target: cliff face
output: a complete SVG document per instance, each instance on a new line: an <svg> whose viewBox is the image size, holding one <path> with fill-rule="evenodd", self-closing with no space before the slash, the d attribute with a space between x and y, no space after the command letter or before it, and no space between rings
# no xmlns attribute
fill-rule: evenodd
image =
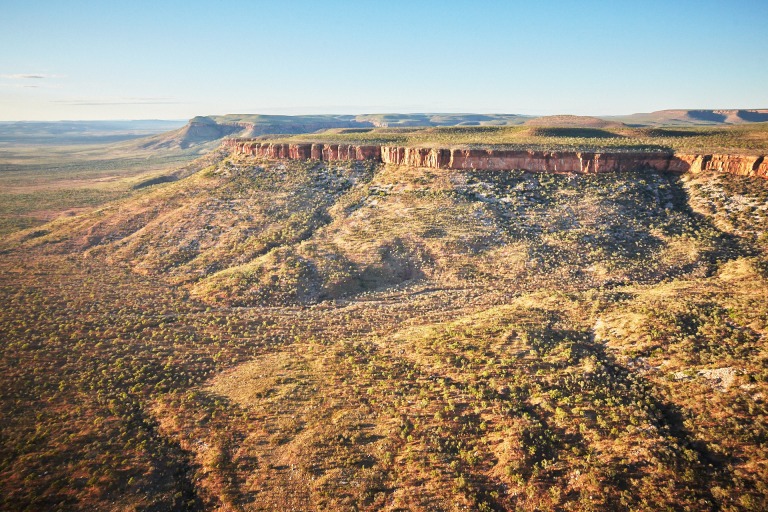
<svg viewBox="0 0 768 512"><path fill-rule="evenodd" d="M387 163L432 168L494 170L506 170L515 169L536 172L559 172L592 173L615 172L643 169L680 173L712 170L742 175L752 175L768 178L768 163L763 156L754 156L725 154L705 155L637 152L631 153L559 152L531 151L443 149L437 148L415 148L384 146L381 150L382 162Z"/></svg>
<svg viewBox="0 0 768 512"><path fill-rule="evenodd" d="M336 161L369 160L381 161L381 146L371 145L316 144L304 143L293 144L279 143L261 143L253 141L235 139L231 139L224 142L224 146L232 149L237 153L268 158L279 159Z"/></svg>
<svg viewBox="0 0 768 512"><path fill-rule="evenodd" d="M534 172L608 173L644 169L680 173L711 170L741 175L768 178L768 163L764 156L725 154L682 154L643 152L602 153L590 152L560 152L483 149L460 149L365 145L323 144L286 144L262 143L240 139L230 139L223 144L237 153L279 159L338 161L371 160L397 165L442 169L507 170L524 170Z"/></svg>

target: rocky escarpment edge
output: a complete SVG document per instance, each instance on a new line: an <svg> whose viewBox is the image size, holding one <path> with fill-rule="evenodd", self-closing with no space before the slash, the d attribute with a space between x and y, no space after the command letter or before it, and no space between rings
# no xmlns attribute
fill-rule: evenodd
<svg viewBox="0 0 768 512"><path fill-rule="evenodd" d="M369 160L398 165L439 169L496 170L522 170L534 172L571 173L603 173L650 169L662 172L684 173L689 172L716 171L745 176L768 178L768 160L763 156L732 154L687 154L659 152L586 152L486 149L429 148L380 145L359 145L304 143L272 143L243 139L229 139L222 144L233 153L275 159L334 161L360 161Z"/></svg>

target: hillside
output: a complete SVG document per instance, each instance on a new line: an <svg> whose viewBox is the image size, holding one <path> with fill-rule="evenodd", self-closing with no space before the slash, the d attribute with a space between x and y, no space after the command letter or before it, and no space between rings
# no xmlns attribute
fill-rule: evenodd
<svg viewBox="0 0 768 512"><path fill-rule="evenodd" d="M559 174L410 167L366 161L269 160L219 151L188 167L175 182L149 186L94 211L14 234L2 241L0 329L8 340L0 360L0 406L7 423L0 445L1 508L248 510L551 510L623 509L758 510L768 497L766 408L768 336L768 181L708 172L681 175L643 171L602 174Z"/></svg>
<svg viewBox="0 0 768 512"><path fill-rule="evenodd" d="M137 149L150 150L167 149L171 148L186 149L192 146L205 145L209 150L216 145L222 138L232 135L252 135L250 124L239 122L218 122L208 117L195 117L184 126L176 130L154 136L137 142Z"/></svg>
<svg viewBox="0 0 768 512"><path fill-rule="evenodd" d="M273 115L241 115L233 114L220 116L199 116L191 119L187 125L177 130L148 139L140 144L140 148L158 148L179 147L183 149L191 146L216 142L227 136L254 137L264 135L309 133L333 129L363 129L375 127L416 127L439 126L500 126L521 124L527 116L511 115L450 114L394 114L346 115L309 115L295 116Z"/></svg>

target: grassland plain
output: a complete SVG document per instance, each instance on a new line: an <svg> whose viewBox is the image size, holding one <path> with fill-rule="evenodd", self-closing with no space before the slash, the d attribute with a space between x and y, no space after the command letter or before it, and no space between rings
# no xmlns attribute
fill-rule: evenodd
<svg viewBox="0 0 768 512"><path fill-rule="evenodd" d="M0 237L21 229L35 227L61 216L71 216L90 210L102 203L129 196L136 187L151 179L167 175L164 171L173 170L199 157L201 149L205 151L213 148L205 146L185 150L155 151L139 150L133 141L86 143L55 144L34 141L30 143L0 142Z"/></svg>
<svg viewBox="0 0 768 512"><path fill-rule="evenodd" d="M641 172L607 175L570 175L414 169L371 163L276 162L217 153L189 166L177 181L149 186L94 210L9 235L2 240L0 331L5 341L0 361L0 405L5 424L0 441L0 505L8 509L204 510L614 510L618 509L761 510L768 497L766 394L768 390L768 184L761 180L714 174L680 176ZM380 130L332 133L328 137L398 137L417 145L421 132ZM458 145L469 130L436 129L428 137L445 136ZM481 128L501 144L518 128ZM704 130L707 134L673 140L731 136ZM759 142L765 128L752 127Z"/></svg>

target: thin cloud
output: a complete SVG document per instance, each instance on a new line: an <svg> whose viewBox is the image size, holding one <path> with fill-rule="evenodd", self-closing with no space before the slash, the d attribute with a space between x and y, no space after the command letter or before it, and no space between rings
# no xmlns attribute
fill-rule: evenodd
<svg viewBox="0 0 768 512"><path fill-rule="evenodd" d="M20 83L0 83L0 88L23 89L31 88L38 89L59 89L62 87L59 85L44 85L40 84Z"/></svg>
<svg viewBox="0 0 768 512"><path fill-rule="evenodd" d="M58 78L58 75L44 74L29 74L20 73L16 74L1 74L0 78L17 80L20 79L31 79L35 80L44 79Z"/></svg>
<svg viewBox="0 0 768 512"><path fill-rule="evenodd" d="M43 85L43 83L25 83L0 83L0 88L7 89L45 89L49 90L58 89L62 89L62 86L57 84L47 84Z"/></svg>

